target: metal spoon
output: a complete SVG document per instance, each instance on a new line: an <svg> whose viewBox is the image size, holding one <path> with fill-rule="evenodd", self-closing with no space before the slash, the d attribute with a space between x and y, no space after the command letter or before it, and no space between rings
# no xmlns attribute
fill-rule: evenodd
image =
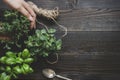
<svg viewBox="0 0 120 80"><path fill-rule="evenodd" d="M59 75L55 75L57 74L53 71L55 70L49 69L43 69L42 73L43 73L44 76L48 78L52 78L56 76L56 77L61 78L67 80L73 80Z"/></svg>

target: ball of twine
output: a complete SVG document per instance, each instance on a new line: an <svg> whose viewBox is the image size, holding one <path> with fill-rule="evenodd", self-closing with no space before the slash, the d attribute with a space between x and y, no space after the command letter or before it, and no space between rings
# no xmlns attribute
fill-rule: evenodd
<svg viewBox="0 0 120 80"><path fill-rule="evenodd" d="M59 15L59 11L58 7L52 10L42 9L44 8L39 8L37 5L30 1L28 1L28 3L32 9L33 9L36 14L41 16L41 15L49 19L52 19L60 28L61 29L65 31L65 32L62 36L61 38L65 37L67 34L67 28L62 25L61 25L55 20ZM55 52L56 56L56 60L52 62L47 59L45 60L50 64L54 64L58 62L58 54L56 53ZM36 19L37 20L35 21L41 25L43 25L46 29L48 32L48 28L47 25L44 24L40 22Z"/></svg>
<svg viewBox="0 0 120 80"><path fill-rule="evenodd" d="M26 2L29 4L31 8L35 11L37 15L41 15L45 17L50 19L54 19L58 17L59 13L59 11L58 7L52 10L45 9L41 8L38 8L38 6L32 2L30 1Z"/></svg>
<svg viewBox="0 0 120 80"><path fill-rule="evenodd" d="M65 32L62 36L62 38L66 36L67 34L67 28L62 25L61 25L55 20L59 15L59 10L57 6L55 9L51 10L40 8L35 4L33 2L29 1L27 2L30 6L35 12L37 15L41 15L49 19L51 19L59 26L61 30L65 31ZM42 25L47 29L45 30L48 30L47 26L44 24L40 22L36 19L36 22Z"/></svg>

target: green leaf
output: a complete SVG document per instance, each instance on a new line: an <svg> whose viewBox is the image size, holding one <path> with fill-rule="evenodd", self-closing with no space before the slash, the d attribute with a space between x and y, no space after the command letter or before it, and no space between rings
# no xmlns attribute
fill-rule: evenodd
<svg viewBox="0 0 120 80"><path fill-rule="evenodd" d="M35 32L38 38L39 37L41 36L40 30L36 30Z"/></svg>
<svg viewBox="0 0 120 80"><path fill-rule="evenodd" d="M42 53L43 57L47 57L48 55L48 53L46 52L44 52Z"/></svg>
<svg viewBox="0 0 120 80"><path fill-rule="evenodd" d="M11 57L6 59L6 64L8 65L12 65L16 64L16 59Z"/></svg>
<svg viewBox="0 0 120 80"><path fill-rule="evenodd" d="M45 34L46 32L45 28L44 30L43 28L41 31L41 34Z"/></svg>
<svg viewBox="0 0 120 80"><path fill-rule="evenodd" d="M46 40L48 38L46 36L42 35L40 36L40 40Z"/></svg>
<svg viewBox="0 0 120 80"><path fill-rule="evenodd" d="M10 51L9 50L6 54L7 57L16 57L16 54Z"/></svg>
<svg viewBox="0 0 120 80"><path fill-rule="evenodd" d="M4 56L0 58L0 62L2 63L6 63L6 61L7 57L5 56Z"/></svg>
<svg viewBox="0 0 120 80"><path fill-rule="evenodd" d="M10 80L12 78L4 72L0 74L0 80Z"/></svg>
<svg viewBox="0 0 120 80"><path fill-rule="evenodd" d="M30 54L28 49L24 49L21 55L22 55L23 58L27 58L30 57Z"/></svg>
<svg viewBox="0 0 120 80"><path fill-rule="evenodd" d="M11 72L11 67L10 66L6 66L6 70L7 72Z"/></svg>
<svg viewBox="0 0 120 80"><path fill-rule="evenodd" d="M9 50L12 48L7 44L3 47Z"/></svg>
<svg viewBox="0 0 120 80"><path fill-rule="evenodd" d="M5 72L4 72L0 74L0 80L5 80L3 79L7 76Z"/></svg>
<svg viewBox="0 0 120 80"><path fill-rule="evenodd" d="M61 46L62 42L63 41L59 40L57 41L56 42L57 50L61 50Z"/></svg>
<svg viewBox="0 0 120 80"><path fill-rule="evenodd" d="M49 28L48 33L55 33L57 31L54 29L50 29Z"/></svg>
<svg viewBox="0 0 120 80"><path fill-rule="evenodd" d="M12 74L12 75L14 78L18 78L16 74Z"/></svg>
<svg viewBox="0 0 120 80"><path fill-rule="evenodd" d="M21 66L15 66L13 69L16 74L21 74L22 72L21 68L19 67Z"/></svg>
<svg viewBox="0 0 120 80"><path fill-rule="evenodd" d="M21 57L22 55L21 56L22 52L19 52L18 55L18 57Z"/></svg>
<svg viewBox="0 0 120 80"><path fill-rule="evenodd" d="M33 71L33 69L31 68L29 68L29 73L32 73Z"/></svg>
<svg viewBox="0 0 120 80"><path fill-rule="evenodd" d="M26 73L23 67L21 65L21 68L22 74L26 74Z"/></svg>
<svg viewBox="0 0 120 80"><path fill-rule="evenodd" d="M28 58L23 61L26 63L32 63L34 59L32 58Z"/></svg>
<svg viewBox="0 0 120 80"><path fill-rule="evenodd" d="M27 42L28 47L29 46L33 46L33 45L31 42Z"/></svg>
<svg viewBox="0 0 120 80"><path fill-rule="evenodd" d="M25 72L24 74L30 73L29 72L29 68L31 67L27 64L23 64L23 66L22 66Z"/></svg>
<svg viewBox="0 0 120 80"><path fill-rule="evenodd" d="M10 80L11 77L9 75L5 77L4 80Z"/></svg>
<svg viewBox="0 0 120 80"><path fill-rule="evenodd" d="M16 63L22 64L24 60L22 58L18 57L16 59Z"/></svg>

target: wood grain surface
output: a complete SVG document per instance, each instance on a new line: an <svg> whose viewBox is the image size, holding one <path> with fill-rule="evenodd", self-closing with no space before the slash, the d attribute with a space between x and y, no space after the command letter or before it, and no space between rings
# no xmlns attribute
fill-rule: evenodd
<svg viewBox="0 0 120 80"><path fill-rule="evenodd" d="M120 78L120 27L120 0L30 0L35 3L40 7L50 9L54 9L55 7L59 7L60 11L60 15L57 21L62 25L66 26L68 29L68 35L64 38L63 39L63 44L61 52L59 52L59 59L58 63L52 65L47 63L44 58L39 58L33 65L33 66L35 70L33 74L22 76L21 75L19 79L26 80L62 80L57 78L52 79L48 79L43 76L41 72L43 68L51 68L55 70L57 74L59 74L63 76L71 78L74 80L119 80ZM47 21L41 18L38 20L49 23L45 25L47 25L50 27L55 27L56 29L59 28L56 24L51 24L51 22L47 22ZM8 8L1 2L0 2L1 8ZM38 27L40 26L39 24ZM59 31L58 34L59 36Z"/></svg>

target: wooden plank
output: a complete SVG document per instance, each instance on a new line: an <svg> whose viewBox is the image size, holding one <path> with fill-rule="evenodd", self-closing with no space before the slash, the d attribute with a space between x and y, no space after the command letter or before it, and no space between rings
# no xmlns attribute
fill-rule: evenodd
<svg viewBox="0 0 120 80"><path fill-rule="evenodd" d="M119 66L120 68L119 60L119 56L117 55L106 55L108 56L103 55L99 55L99 53L98 51L98 55L93 54L83 55L85 54L78 55L80 56L74 55L69 56L67 55L65 56L61 55L58 63L53 65L52 65L45 63L45 60L43 60L40 58L37 63L34 64L36 65L33 65L35 69L35 73L32 74L27 76L24 76L24 79L29 80L27 79L33 80L33 79L37 80L41 80L41 79L45 80L49 80L44 77L43 76L41 73L42 71L41 70L45 68L50 68L54 69L57 73L58 74L71 78L74 80L82 80L87 79L85 78L89 79L99 79L101 76L102 80L106 79L109 80L110 76L112 78L118 77L118 79L120 78L118 74L120 73L120 71ZM23 77L19 77L22 78L23 80ZM56 77L55 80L57 80ZM115 53L118 54L120 53ZM71 54L70 52L69 54ZM81 79L83 78L84 78L84 79ZM115 76L116 75L118 76Z"/></svg>
<svg viewBox="0 0 120 80"><path fill-rule="evenodd" d="M101 76L103 80L109 80L111 75L111 78L115 78L116 77L120 78L119 76L115 76L115 74L119 74L120 72L120 62L119 64L120 57L119 51L120 53L120 32L99 32L98 31L94 32L82 32L72 32L74 31L70 32L69 31L68 36L66 36L63 40L63 46L62 50L59 54L59 59L58 63L51 65L46 62L44 58L39 57L37 61L33 64L32 65L34 69L35 70L33 74L23 76L18 79L33 80L33 79L38 80L49 80L44 77L43 76L41 72L43 68L50 68L54 69L57 73L58 74L71 78L74 80L89 79L99 79ZM55 78L55 80L60 80L56 78ZM51 58L52 60L52 57Z"/></svg>
<svg viewBox="0 0 120 80"><path fill-rule="evenodd" d="M31 0L31 1L35 2L38 6L42 7L46 8L45 7L49 8L53 8L57 6L61 8L59 9L75 9L78 8L76 9L87 8L103 8L101 9L105 8L109 8L114 9L118 8L119 10L120 6L119 4L120 2L119 0ZM28 1L30 0L28 0L26 0Z"/></svg>
<svg viewBox="0 0 120 80"><path fill-rule="evenodd" d="M97 10L99 11L92 9L88 11L84 11L88 9L84 9L83 11L79 10L73 10L73 12L63 13L62 13L57 21L58 21L58 23L68 28L68 31L120 31L120 15L119 17L120 11L116 10ZM52 27L59 28L59 26L55 24L50 24L47 26ZM48 23L52 23L48 21L49 20L44 20L45 21ZM45 22L43 23L47 24ZM39 20L42 21L43 21L43 20ZM38 26L40 26L39 24Z"/></svg>
<svg viewBox="0 0 120 80"><path fill-rule="evenodd" d="M68 31L120 31L120 17L119 13L120 15L120 10L104 9L90 9L92 10L87 9L83 9L81 10L74 10L70 12L66 13L61 13L60 16L57 21L58 21L58 23L66 27L67 27ZM60 28L58 25L54 24L50 25L52 24L47 24L50 27ZM43 19L39 21L43 22L42 21L46 24L46 22L48 23L48 21L47 20L43 20ZM49 23L51 23L50 21Z"/></svg>
<svg viewBox="0 0 120 80"><path fill-rule="evenodd" d="M103 1L99 0L91 0L93 1L85 0L44 0L46 1L35 0L34 2L39 6L45 8L53 8L57 6L60 7L61 10L67 10L72 9L72 11L70 12L65 13L61 13L61 14L58 21L59 23L67 27L68 29L68 31L119 31L120 29L119 24L120 26L120 4L119 6L120 1L118 0L101 0ZM59 26L54 25L57 27Z"/></svg>
<svg viewBox="0 0 120 80"><path fill-rule="evenodd" d="M119 52L120 50L120 43L119 45L120 39L120 34L119 36L120 32L119 31L117 32L118 31L113 32L101 31L103 32L99 31L94 32L88 31L84 31L78 32L80 31L76 32L78 31L72 32L74 31L70 32L69 32L67 36L64 38L63 39L63 51L67 52L74 51L74 50L77 51L81 50L82 51L86 51L90 52L92 51L99 52L104 51L109 52L113 51L112 52L114 51Z"/></svg>
<svg viewBox="0 0 120 80"><path fill-rule="evenodd" d="M44 58L39 58L37 63L36 61L32 66L34 67L35 71L34 73L30 75L20 76L19 80L20 79L33 80L50 80L46 78L41 74L41 70L45 68L50 68L54 69L57 73L58 74L71 78L74 80L107 80L120 79L119 75L120 73L120 62L119 64L120 57L120 53L119 55L120 49L120 0L30 0L36 3L39 7L41 7L49 9L53 9L53 8L58 6L60 9L60 11L68 11L69 12L61 12L59 18L58 17L58 22L68 28L68 34L63 40L63 47L61 52L60 53L59 57L59 61L57 64L51 65L47 63L46 62ZM44 23L48 23L50 24L46 24L50 27L54 27L58 29L58 26L52 23L47 21L40 18L40 21L43 21ZM1 2L2 0L0 2L1 8L5 8L6 6ZM55 78L53 79L55 80L59 80L61 79ZM70 11L67 10L72 10ZM58 33L59 35L59 30Z"/></svg>
<svg viewBox="0 0 120 80"><path fill-rule="evenodd" d="M26 79L25 77L23 78L27 80L29 79L34 80L32 79L38 80L42 79L43 80L47 80L42 74L42 69L46 68L50 68L54 69L57 73L58 74L71 78L74 80L82 80L86 79L99 80L99 79L103 80L107 80L115 78L120 78L118 74L120 74L120 62L119 64L120 57L119 51L120 53L120 32L93 32L89 31L91 32L69 32L67 37L63 39L64 42L62 51L59 54L59 59L58 63L51 65L46 62L44 58L39 58L37 62L33 64L35 71L33 74L26 76ZM60 80L56 78L55 78L55 80Z"/></svg>
<svg viewBox="0 0 120 80"><path fill-rule="evenodd" d="M32 1L38 5L39 7L48 8L53 8L58 6L59 7L61 8L59 9L66 9L73 8L71 9L76 8L80 8L78 9L83 8L109 8L114 9L118 8L119 10L120 6L119 3L120 5L120 1L118 0L25 0L28 1ZM2 0L0 0L0 2L1 8L5 7L5 4L3 4Z"/></svg>
<svg viewBox="0 0 120 80"><path fill-rule="evenodd" d="M42 0L34 0L36 1L32 1L34 2L38 5L40 5L40 7L47 8L53 9L52 8L57 6L60 7L61 10L65 9L65 11L71 9L72 9L72 11L64 13L61 13L59 18L58 21L60 24L68 28L68 31L120 31L120 26L119 28L120 22L120 10L119 8L120 6L116 4L120 3L120 1L119 0L115 0L113 3L113 0L101 0L103 1L99 0L100 1L96 0L91 0L93 1L86 0L82 1L84 0L66 0L68 1L64 0L44 0L46 1ZM69 5L73 3L76 4L77 7L81 5L82 5L84 6L75 9L71 8L67 8L67 9L64 7L62 9L61 5L62 3L62 6L66 6L67 3ZM50 27L54 26L55 27L59 27L56 25L47 25ZM99 5L104 5L102 6Z"/></svg>

